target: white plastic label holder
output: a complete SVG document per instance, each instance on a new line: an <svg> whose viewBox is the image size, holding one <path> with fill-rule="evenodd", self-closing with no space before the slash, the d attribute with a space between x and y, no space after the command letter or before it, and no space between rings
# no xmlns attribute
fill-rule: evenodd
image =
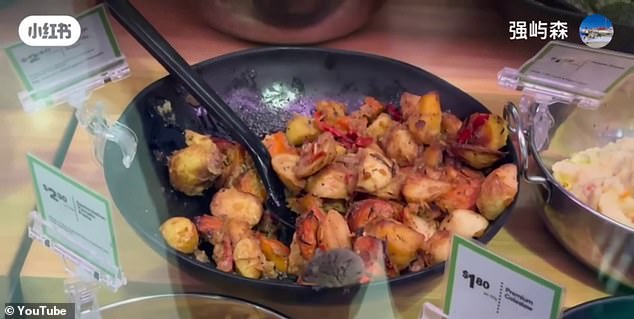
<svg viewBox="0 0 634 319"><path fill-rule="evenodd" d="M549 109L551 105L558 103L573 104L586 109L599 109L606 98L634 72L634 55L611 51L594 49L584 46L556 41L551 41L532 58L523 64L519 69L505 68L498 73L498 84L502 87L523 92L519 107L523 128L530 128L538 150L548 143L548 132L553 125L554 121Z"/></svg>
<svg viewBox="0 0 634 319"><path fill-rule="evenodd" d="M62 238L82 247L83 243L75 240L59 227L41 218L39 212L33 211L30 215L28 230L29 237L40 242L57 254L62 258L69 277L65 282L65 291L75 306L75 317L83 319L98 319L100 318L96 292L99 286L103 285L115 292L128 281L119 267L118 275L112 276L73 251L58 243L54 238ZM48 233L55 234L55 236L49 236L44 231L45 227ZM92 258L100 259L97 255L93 253Z"/></svg>
<svg viewBox="0 0 634 319"><path fill-rule="evenodd" d="M420 319L449 319L448 315L444 313L442 309L428 302L426 302L425 304L424 302L422 313Z"/></svg>

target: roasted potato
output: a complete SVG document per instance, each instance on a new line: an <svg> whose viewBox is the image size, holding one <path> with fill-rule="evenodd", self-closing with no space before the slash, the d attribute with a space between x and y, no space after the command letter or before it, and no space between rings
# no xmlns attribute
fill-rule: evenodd
<svg viewBox="0 0 634 319"><path fill-rule="evenodd" d="M363 192L373 193L389 184L395 175L396 164L387 158L382 153L366 148L359 151L360 161L356 189Z"/></svg>
<svg viewBox="0 0 634 319"><path fill-rule="evenodd" d="M476 202L479 212L489 220L494 220L500 215L505 208L509 206L515 197L518 191L517 168L515 164L504 164L491 172L484 180Z"/></svg>
<svg viewBox="0 0 634 319"><path fill-rule="evenodd" d="M191 143L196 143L175 152L169 157L168 164L168 168L170 184L177 190L182 192L190 196L196 196L201 195L207 189L213 185L214 181L223 171L223 161L225 157L210 138L201 137L199 134L191 138Z"/></svg>
<svg viewBox="0 0 634 319"><path fill-rule="evenodd" d="M334 161L337 156L337 143L331 133L326 132L319 135L316 141L303 145L300 151L300 158L295 167L295 175L299 178L304 178L312 175L318 172L318 171Z"/></svg>
<svg viewBox="0 0 634 319"><path fill-rule="evenodd" d="M441 123L442 115L439 96L437 92L431 92L422 96L419 100L416 111L412 114L406 117L406 121L407 127L416 142L420 144L431 144L439 140L441 131Z"/></svg>
<svg viewBox="0 0 634 319"><path fill-rule="evenodd" d="M347 223L343 216L338 212L334 210L330 210L326 214L325 218L319 220L318 237L318 247L326 251L331 249L344 248L351 249L351 233Z"/></svg>
<svg viewBox="0 0 634 319"><path fill-rule="evenodd" d="M442 112L438 91L420 95L402 93L399 110L368 96L357 111L347 114L346 105L332 101L317 102L314 117L297 115L288 121L286 129L268 135L262 140L271 157L273 169L287 188L287 206L298 214L292 241L288 247L277 239L279 229L263 206L268 194L257 174L254 163L242 146L223 139L186 131L185 136L187 147L174 153L170 160L170 179L176 179L174 188L188 194L200 195L210 186L219 189L210 202L211 215L197 216L184 232L191 231L213 245L213 258L219 270L229 272L236 271L247 278L281 278L295 274L300 284L328 287L349 283L365 283L381 278L398 276L401 271L417 272L448 259L453 234L469 238L482 236L490 224L513 200L518 193L517 168L511 164L501 166L486 176L481 169L492 166L505 155L502 151L508 139L507 123L498 115L475 113L464 121L449 112ZM171 235L172 245L163 224L161 232L170 246L184 246L191 233ZM197 254L198 237L183 251Z"/></svg>
<svg viewBox="0 0 634 319"><path fill-rule="evenodd" d="M462 128L463 123L458 117L451 113L443 112L442 115L441 128L441 132L447 140L451 141L455 141L461 128Z"/></svg>
<svg viewBox="0 0 634 319"><path fill-rule="evenodd" d="M414 114L418 112L418 107L421 96L406 92L403 92L400 98L400 104L402 113L404 118L409 118Z"/></svg>
<svg viewBox="0 0 634 319"><path fill-rule="evenodd" d="M163 223L160 227L160 231L163 238L170 247L182 253L191 254L198 247L199 237L196 227L192 221L184 217L172 217Z"/></svg>
<svg viewBox="0 0 634 319"><path fill-rule="evenodd" d="M458 157L462 161L472 167L476 169L481 169L489 167L502 158L506 153L495 150L492 150L479 146L470 145L466 144L452 144L450 147L451 153Z"/></svg>
<svg viewBox="0 0 634 319"><path fill-rule="evenodd" d="M229 141L221 139L213 139L219 149L225 156L222 172L213 185L218 188L230 187L235 184L236 180L246 171L251 168L253 168L251 159L248 156L245 149L241 145L233 143Z"/></svg>
<svg viewBox="0 0 634 319"><path fill-rule="evenodd" d="M444 194L450 191L452 187L451 183L432 179L420 173L415 173L408 176L405 180L402 190L403 195L408 203L428 203L440 197Z"/></svg>
<svg viewBox="0 0 634 319"><path fill-rule="evenodd" d="M262 276L263 264L265 260L264 254L262 252L258 240L252 236L241 238L235 246L233 252L233 256L236 269L242 276L254 279L258 279Z"/></svg>
<svg viewBox="0 0 634 319"><path fill-rule="evenodd" d="M208 145L209 143L213 143L215 144L212 139L209 135L204 135L188 129L186 129L185 132L185 142L187 146L198 145Z"/></svg>
<svg viewBox="0 0 634 319"><path fill-rule="evenodd" d="M269 238L259 233L258 238L260 243L260 247L266 259L274 264L276 270L283 273L286 273L288 269L288 258L290 253L290 249L281 242L275 239Z"/></svg>
<svg viewBox="0 0 634 319"><path fill-rule="evenodd" d="M365 199L367 200L358 201L352 204L347 214L347 219L351 232L356 232L364 228L369 223L376 220L396 218L396 210L394 206L385 200L373 199Z"/></svg>
<svg viewBox="0 0 634 319"><path fill-rule="evenodd" d="M312 141L317 138L320 132L314 125L313 121L308 117L301 115L296 115L287 123L286 134L287 139L290 144L297 146L302 145L303 143Z"/></svg>
<svg viewBox="0 0 634 319"><path fill-rule="evenodd" d="M385 106L379 101L372 97L364 97L364 104L360 108L360 109L352 114L355 117L363 117L369 120L373 120L374 119L385 110Z"/></svg>
<svg viewBox="0 0 634 319"><path fill-rule="evenodd" d="M322 120L329 124L334 125L337 119L346 115L346 106L342 103L337 102L333 101L321 101L316 104L315 111L319 113L322 117Z"/></svg>
<svg viewBox="0 0 634 319"><path fill-rule="evenodd" d="M385 135L381 140L380 144L385 152L386 156L394 160L400 167L411 165L418 155L419 146L415 142L410 132L401 125L394 125Z"/></svg>
<svg viewBox="0 0 634 319"><path fill-rule="evenodd" d="M347 200L341 199L325 199L323 202L323 207L322 205L323 211L325 211L334 210L342 214L346 213L348 209L348 204Z"/></svg>
<svg viewBox="0 0 634 319"><path fill-rule="evenodd" d="M408 206L403 211L402 216L402 220L403 224L420 233L424 235L426 240L432 237L434 233L438 230L438 223L434 220L428 216L419 216L415 214L416 209L414 209Z"/></svg>
<svg viewBox="0 0 634 319"><path fill-rule="evenodd" d="M374 195L379 198L384 199L388 199L397 200L401 198L401 193L404 184L407 177L414 173L414 167L404 167L399 169L395 177L384 187L372 193Z"/></svg>
<svg viewBox="0 0 634 319"><path fill-rule="evenodd" d="M455 234L468 238L476 238L481 236L487 228L489 223L486 218L474 211L465 209L457 209L450 212L440 224L440 230L447 230Z"/></svg>
<svg viewBox="0 0 634 319"><path fill-rule="evenodd" d="M381 139L396 122L392 120L391 116L386 113L382 113L366 128L366 134L371 137L377 140Z"/></svg>
<svg viewBox="0 0 634 319"><path fill-rule="evenodd" d="M383 219L374 221L368 224L364 229L364 235L374 236L387 242L387 252L390 259L398 270L402 270L408 267L411 262L416 259L417 251L422 248L425 242L425 237L416 231L396 221Z"/></svg>
<svg viewBox="0 0 634 319"><path fill-rule="evenodd" d="M509 132L507 122L499 115L483 113L473 113L468 119L466 123L458 134L459 138L459 142L482 147L489 150L498 150L506 145Z"/></svg>
<svg viewBox="0 0 634 319"><path fill-rule="evenodd" d="M262 182L257 173L255 169L249 169L237 178L235 188L243 192L248 193L255 196L263 204L267 197L267 193Z"/></svg>
<svg viewBox="0 0 634 319"><path fill-rule="evenodd" d="M347 199L351 193L350 191L349 184L351 180L351 172L342 165L337 163L334 163L321 170L315 175L309 177L306 186L306 191L310 194L317 197L331 199Z"/></svg>
<svg viewBox="0 0 634 319"><path fill-rule="evenodd" d="M289 207L295 212L301 215L309 212L315 209L320 209L323 205L323 200L320 198L310 194L308 194L303 196L296 198L289 202Z"/></svg>
<svg viewBox="0 0 634 319"><path fill-rule="evenodd" d="M304 269L307 263L307 260L303 258L299 244L299 241L297 233L295 233L291 242L289 255L288 258L288 273L293 275L300 276L304 271Z"/></svg>
<svg viewBox="0 0 634 319"><path fill-rule="evenodd" d="M444 147L439 143L434 143L424 149L421 156L422 163L425 167L436 168L442 165L443 161L443 157Z"/></svg>
<svg viewBox="0 0 634 319"><path fill-rule="evenodd" d="M430 265L434 265L443 262L447 260L449 256L451 251L451 247L452 233L446 230L438 230L426 243L427 253L429 256Z"/></svg>
<svg viewBox="0 0 634 319"><path fill-rule="evenodd" d="M304 188L306 184L306 180L300 178L296 175L295 170L299 161L300 157L294 154L281 154L272 158L271 163L273 169L276 173L284 185L293 193L298 193Z"/></svg>
<svg viewBox="0 0 634 319"><path fill-rule="evenodd" d="M477 199L481 189L482 179L468 178L464 178L455 180L451 185L450 189L434 200L435 204L446 212L450 212L457 209L467 209L471 210L475 209Z"/></svg>
<svg viewBox="0 0 634 319"><path fill-rule="evenodd" d="M260 221L263 211L262 203L253 195L242 192L234 188L226 188L217 192L211 201L210 208L212 215L217 216L224 217L228 219L235 219L242 220L248 223L249 225L254 226Z"/></svg>

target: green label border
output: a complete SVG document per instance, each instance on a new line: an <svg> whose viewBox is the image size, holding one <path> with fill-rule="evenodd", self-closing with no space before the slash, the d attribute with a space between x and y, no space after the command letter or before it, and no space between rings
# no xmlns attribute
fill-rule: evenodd
<svg viewBox="0 0 634 319"><path fill-rule="evenodd" d="M467 249L479 255L532 281L549 289L553 290L554 294L551 310L550 319L556 319L560 318L564 289L560 286L501 257L493 253L480 244L464 238L460 236L454 235L451 245L451 254L449 263L448 280L445 296L443 312L444 310L445 314L450 314L451 302L455 280L456 266L456 262L459 249Z"/></svg>
<svg viewBox="0 0 634 319"><path fill-rule="evenodd" d="M119 270L119 274L115 274L108 270L103 268L98 261L93 260L82 253L77 251L71 247L65 245L57 238L48 233L47 228L43 227L45 235L64 247L88 261L94 266L112 276L117 277L121 277L121 270L117 244L115 236L111 210L109 202L101 195L95 191L65 175L61 170L48 164L30 153L27 153L27 159L37 200L37 212L43 220L47 220L47 213L42 200L42 195L39 191L39 185L37 177L35 173L35 167L37 166L48 171L78 190L87 194L105 205L112 248L113 249L114 263L115 267Z"/></svg>

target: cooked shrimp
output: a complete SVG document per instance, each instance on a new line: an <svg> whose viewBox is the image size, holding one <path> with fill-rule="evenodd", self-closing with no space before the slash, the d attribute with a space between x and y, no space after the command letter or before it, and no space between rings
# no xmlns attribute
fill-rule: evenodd
<svg viewBox="0 0 634 319"><path fill-rule="evenodd" d="M386 219L391 219L395 217L396 213L395 207L385 200L373 199L367 199L353 203L347 214L347 219L351 232L356 232L364 228L369 223L375 220Z"/></svg>
<svg viewBox="0 0 634 319"><path fill-rule="evenodd" d="M305 260L310 260L314 256L318 243L318 236L319 220L317 216L322 214L314 211L308 213L300 216L297 220L297 225L295 234L297 237L297 243L299 247L301 255Z"/></svg>
<svg viewBox="0 0 634 319"><path fill-rule="evenodd" d="M314 174L324 167L333 162L337 155L337 143L332 134L328 132L321 133L315 142L304 144L300 151L300 157L295 168L295 175L299 178L304 178Z"/></svg>

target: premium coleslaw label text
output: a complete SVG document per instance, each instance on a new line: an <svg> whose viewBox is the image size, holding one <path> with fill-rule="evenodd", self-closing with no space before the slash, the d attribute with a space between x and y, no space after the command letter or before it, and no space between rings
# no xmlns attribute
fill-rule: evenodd
<svg viewBox="0 0 634 319"><path fill-rule="evenodd" d="M448 283L444 311L452 319L482 318L499 319L509 318L552 319L559 318L563 293L563 288L520 267L492 253L480 245L470 240L455 235L452 244L451 258L448 265Z"/></svg>

